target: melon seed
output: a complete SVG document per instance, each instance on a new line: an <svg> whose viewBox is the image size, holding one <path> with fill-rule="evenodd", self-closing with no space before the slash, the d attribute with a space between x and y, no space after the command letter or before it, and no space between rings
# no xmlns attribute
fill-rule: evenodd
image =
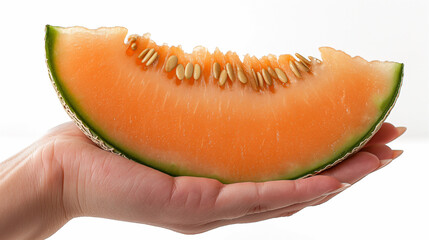
<svg viewBox="0 0 429 240"><path fill-rule="evenodd" d="M177 76L179 80L183 80L184 76L185 76L185 72L184 68L182 64L178 64L176 70L176 76Z"/></svg>
<svg viewBox="0 0 429 240"><path fill-rule="evenodd" d="M250 83L253 89L256 90L258 89L258 80L255 72L252 68L251 71L253 78L250 79Z"/></svg>
<svg viewBox="0 0 429 240"><path fill-rule="evenodd" d="M219 85L222 86L224 85L227 79L227 72L226 70L222 70L221 74L220 72L219 81Z"/></svg>
<svg viewBox="0 0 429 240"><path fill-rule="evenodd" d="M150 49L146 49L144 50L139 54L138 58L141 59L145 56Z"/></svg>
<svg viewBox="0 0 429 240"><path fill-rule="evenodd" d="M285 83L289 80L288 79L285 73L279 68L275 68L275 71L278 76L279 80L284 83Z"/></svg>
<svg viewBox="0 0 429 240"><path fill-rule="evenodd" d="M314 57L310 56L309 57L309 58L312 62L321 63L322 61Z"/></svg>
<svg viewBox="0 0 429 240"><path fill-rule="evenodd" d="M188 63L185 68L185 77L186 79L190 79L192 76L194 69L193 65L192 63Z"/></svg>
<svg viewBox="0 0 429 240"><path fill-rule="evenodd" d="M130 43L134 43L137 39L137 37L135 36L130 36L128 40L129 40Z"/></svg>
<svg viewBox="0 0 429 240"><path fill-rule="evenodd" d="M311 65L309 65L302 61L299 61L300 63L304 65L308 70L309 68L309 72L310 70Z"/></svg>
<svg viewBox="0 0 429 240"><path fill-rule="evenodd" d="M131 49L134 50L138 49L137 48L137 45L134 41L131 45Z"/></svg>
<svg viewBox="0 0 429 240"><path fill-rule="evenodd" d="M178 60L177 56L173 55L168 58L165 66L165 70L166 72L170 72L172 70L177 66Z"/></svg>
<svg viewBox="0 0 429 240"><path fill-rule="evenodd" d="M270 67L267 68L269 75L270 73L271 77L277 79L278 77L275 71Z"/></svg>
<svg viewBox="0 0 429 240"><path fill-rule="evenodd" d="M155 51L152 47L144 57L142 60L142 63L144 63L150 59L154 53Z"/></svg>
<svg viewBox="0 0 429 240"><path fill-rule="evenodd" d="M255 73L257 74L258 84L261 88L262 86L263 88L264 80L260 72Z"/></svg>
<svg viewBox="0 0 429 240"><path fill-rule="evenodd" d="M158 53L156 51L148 61L147 60L146 66L148 66L152 64L157 58L158 57Z"/></svg>
<svg viewBox="0 0 429 240"><path fill-rule="evenodd" d="M216 62L213 65L213 75L215 79L219 79L221 70L220 64Z"/></svg>
<svg viewBox="0 0 429 240"><path fill-rule="evenodd" d="M266 69L262 69L262 74L266 84L269 86L273 85L272 84L272 79L269 73Z"/></svg>
<svg viewBox="0 0 429 240"><path fill-rule="evenodd" d="M241 83L246 84L248 80L246 76L242 70L240 69L238 69L237 74L238 78Z"/></svg>
<svg viewBox="0 0 429 240"><path fill-rule="evenodd" d="M295 62L291 60L290 62L289 60L289 64L290 68L295 75L296 77L301 78L301 75L295 64Z"/></svg>
<svg viewBox="0 0 429 240"><path fill-rule="evenodd" d="M310 70L303 62L299 61L297 61L296 64L297 68L301 71L309 72Z"/></svg>
<svg viewBox="0 0 429 240"><path fill-rule="evenodd" d="M296 57L302 61L302 62L306 64L307 67L312 64L311 63L311 62L303 56L298 53L295 53Z"/></svg>
<svg viewBox="0 0 429 240"><path fill-rule="evenodd" d="M198 80L200 78L201 74L201 68L199 64L195 64L194 69L194 71L193 76L195 80Z"/></svg>
<svg viewBox="0 0 429 240"><path fill-rule="evenodd" d="M235 76L232 65L229 63L226 64L226 69L228 76L232 81L235 80Z"/></svg>

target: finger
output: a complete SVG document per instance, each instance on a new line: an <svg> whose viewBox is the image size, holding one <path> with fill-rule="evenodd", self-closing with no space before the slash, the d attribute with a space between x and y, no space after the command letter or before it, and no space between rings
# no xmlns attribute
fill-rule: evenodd
<svg viewBox="0 0 429 240"><path fill-rule="evenodd" d="M375 171L379 170L387 165L393 160L400 156L403 152L402 150L390 150L390 148L384 145L379 145L375 146L371 146L371 147L367 149L369 153L376 155L380 159L380 163L379 167L374 170ZM338 194L333 194L315 203L313 206L319 205L324 203L337 195ZM391 156L391 159L387 158L387 157Z"/></svg>
<svg viewBox="0 0 429 240"><path fill-rule="evenodd" d="M378 144L376 145L372 145L364 147L361 151L368 152L376 156L379 160L392 159L393 157L393 152L389 146L383 145Z"/></svg>
<svg viewBox="0 0 429 240"><path fill-rule="evenodd" d="M353 184L355 183L372 172L380 168L383 164L379 159L379 157L391 156L393 152L387 146L383 145L376 145L378 146L369 147L367 148L373 152L362 151L357 153L343 162L332 168L320 174L336 177L339 181L348 183ZM333 194L323 199L313 205L315 206L322 204L329 200L338 194ZM389 162L383 163L388 164Z"/></svg>
<svg viewBox="0 0 429 240"><path fill-rule="evenodd" d="M353 184L362 178L375 170L380 166L380 162L377 156L371 153L367 152L358 152L334 167L327 170L319 174L329 176L333 177L337 179L341 182Z"/></svg>
<svg viewBox="0 0 429 240"><path fill-rule="evenodd" d="M70 121L58 125L50 129L46 132L46 135L50 135L48 134L54 135L59 133L63 134L65 132L80 132L80 131L72 121Z"/></svg>
<svg viewBox="0 0 429 240"><path fill-rule="evenodd" d="M47 138L52 137L57 138L59 134L63 137L74 137L78 138L82 141L96 145L76 126L76 124L75 123L70 121L70 122L63 123L47 131L47 132L44 137Z"/></svg>
<svg viewBox="0 0 429 240"><path fill-rule="evenodd" d="M317 204L327 198L328 196L333 195L338 193L336 190L335 193L332 193L318 197L309 201L299 203L295 204L282 208L267 211L263 212L246 215L238 218L232 219L225 219L212 222L206 224L202 227L205 231L223 226L240 223L248 223L261 221L270 219L274 218L290 216L296 213L309 206L313 206L313 205ZM348 185L338 190L341 192L351 185Z"/></svg>
<svg viewBox="0 0 429 240"><path fill-rule="evenodd" d="M318 203L331 196L338 194L346 189L352 185L348 184L330 193L324 194L314 199L304 202L298 203L285 207L264 212L251 214L241 217L234 219L230 219L230 224L235 223L247 223L261 221L273 218L287 216L292 213L295 213L309 206L313 206L313 205Z"/></svg>
<svg viewBox="0 0 429 240"><path fill-rule="evenodd" d="M218 214L217 219L235 219L246 215L268 211L285 207L294 204L302 202L306 202L321 196L326 193L331 192L343 186L337 179L329 176L314 176L309 178L291 181L291 180L276 181L261 183L241 183L226 185L222 188L215 202L215 208Z"/></svg>
<svg viewBox="0 0 429 240"><path fill-rule="evenodd" d="M400 136L406 131L406 127L396 127L393 125L389 123L383 123L382 127L379 130L371 139L366 145L368 146L378 144L386 144L394 140Z"/></svg>

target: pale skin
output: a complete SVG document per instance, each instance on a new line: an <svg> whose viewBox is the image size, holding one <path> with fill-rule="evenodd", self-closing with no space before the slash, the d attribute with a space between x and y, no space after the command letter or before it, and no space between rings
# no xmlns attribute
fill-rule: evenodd
<svg viewBox="0 0 429 240"><path fill-rule="evenodd" d="M391 150L386 144L400 136L406 129L385 123L380 130L363 149L336 166L317 175L299 180L285 180L260 183L246 183L224 184L212 179L192 177L173 177L100 149L95 145L72 123L66 123L53 129L46 135L19 153L0 164L0 239L44 239L53 234L72 218L83 216L91 216L121 220L159 226L179 232L189 234L199 233L229 224L255 222L276 217L289 216L309 206L314 206L325 202L362 178L386 165L401 154L401 150Z"/></svg>

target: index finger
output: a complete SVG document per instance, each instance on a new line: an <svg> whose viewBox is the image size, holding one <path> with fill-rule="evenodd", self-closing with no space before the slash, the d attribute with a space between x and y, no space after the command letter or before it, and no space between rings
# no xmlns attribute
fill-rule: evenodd
<svg viewBox="0 0 429 240"><path fill-rule="evenodd" d="M371 139L366 145L367 146L381 144L386 144L394 140L400 136L406 131L406 127L396 127L393 125L389 123L383 123L383 124L379 130Z"/></svg>

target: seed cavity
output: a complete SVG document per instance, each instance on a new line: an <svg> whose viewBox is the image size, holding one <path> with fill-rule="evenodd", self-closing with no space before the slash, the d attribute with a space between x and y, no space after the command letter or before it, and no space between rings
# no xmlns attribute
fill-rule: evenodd
<svg viewBox="0 0 429 240"><path fill-rule="evenodd" d="M287 83L288 79L286 75L283 70L282 70L279 68L275 68L275 71L277 75L279 80L284 83Z"/></svg>
<svg viewBox="0 0 429 240"><path fill-rule="evenodd" d="M201 74L201 66L199 64L195 64L194 69L193 76L195 80L198 80L200 78Z"/></svg>
<svg viewBox="0 0 429 240"><path fill-rule="evenodd" d="M142 60L142 63L144 63L150 59L154 53L155 51L155 49L151 48L147 53Z"/></svg>
<svg viewBox="0 0 429 240"><path fill-rule="evenodd" d="M179 80L183 80L185 75L185 70L182 64L178 64L176 68L176 75Z"/></svg>
<svg viewBox="0 0 429 240"><path fill-rule="evenodd" d="M237 74L238 78L241 83L245 84L249 81L248 80L242 69L239 67L237 67Z"/></svg>
<svg viewBox="0 0 429 240"><path fill-rule="evenodd" d="M294 61L289 61L289 64L290 68L297 78L301 78L302 77Z"/></svg>
<svg viewBox="0 0 429 240"><path fill-rule="evenodd" d="M262 69L262 74L266 84L269 86L271 86L273 82L271 77L269 73L266 69Z"/></svg>
<svg viewBox="0 0 429 240"><path fill-rule="evenodd" d="M235 76L232 65L229 63L227 63L226 66L226 70L229 78L233 81L235 80Z"/></svg>
<svg viewBox="0 0 429 240"><path fill-rule="evenodd" d="M158 53L156 51L148 61L147 60L146 66L148 66L152 64L158 57Z"/></svg>
<svg viewBox="0 0 429 240"><path fill-rule="evenodd" d="M270 67L267 68L269 75L270 73L271 77L277 79L278 77L275 71Z"/></svg>
<svg viewBox="0 0 429 240"><path fill-rule="evenodd" d="M303 56L298 53L295 53L295 56L299 59L308 67L310 64L311 66L311 62Z"/></svg>
<svg viewBox="0 0 429 240"><path fill-rule="evenodd" d="M213 75L215 79L219 79L221 71L221 68L219 63L215 62L213 65Z"/></svg>
<svg viewBox="0 0 429 240"><path fill-rule="evenodd" d="M224 86L228 79L234 82L236 78L243 84L250 82L251 88L258 92L259 88L264 88L264 84L271 87L274 83L274 79L278 79L281 83L288 83L290 75L287 75L285 71L280 68L273 68L269 66L262 68L258 73L251 67L249 76L240 64L233 67L232 63L226 63L223 70L219 62L214 62L212 66L212 73L214 78L218 80L219 86ZM188 62L184 68L184 64L178 64L178 57L175 55L170 55L166 61L164 67L165 71L169 72L175 69L176 76L180 80L193 78L196 80L200 79L202 74L202 67L200 64ZM292 57L289 63L290 70L298 79L303 77L303 72L311 73L313 65L322 63L322 61L309 55L308 59L298 53L294 53L298 60ZM146 48L139 53L138 58L147 66L154 64L160 56L158 52L156 52L154 48ZM138 50L137 42L138 36L131 36L128 40L130 48L133 50Z"/></svg>
<svg viewBox="0 0 429 240"><path fill-rule="evenodd" d="M264 84L264 80L260 72L255 73L257 74L258 83L259 87L261 87L262 88Z"/></svg>
<svg viewBox="0 0 429 240"><path fill-rule="evenodd" d="M227 76L227 72L226 70L222 70L221 74L220 72L219 81L219 85L222 86L224 85L227 79L228 75Z"/></svg>
<svg viewBox="0 0 429 240"><path fill-rule="evenodd" d="M166 62L165 69L166 72L170 72L171 71L177 66L178 60L177 56L173 55L169 57Z"/></svg>
<svg viewBox="0 0 429 240"><path fill-rule="evenodd" d="M131 49L134 50L138 49L137 48L137 45L134 41L131 45Z"/></svg>
<svg viewBox="0 0 429 240"><path fill-rule="evenodd" d="M190 79L192 77L194 69L194 67L192 63L188 63L186 66L185 71L185 77L186 79Z"/></svg>

